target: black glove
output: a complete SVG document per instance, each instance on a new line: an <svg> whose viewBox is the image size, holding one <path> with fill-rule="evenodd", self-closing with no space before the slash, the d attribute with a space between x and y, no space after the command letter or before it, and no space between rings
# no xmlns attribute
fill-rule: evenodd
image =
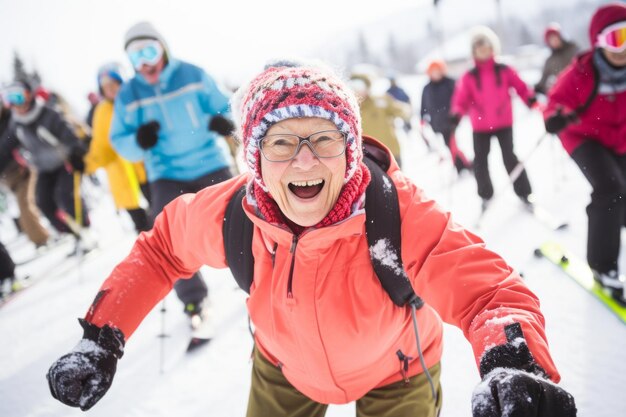
<svg viewBox="0 0 626 417"><path fill-rule="evenodd" d="M537 99L536 96L530 96L527 101L527 105L530 109L531 108L537 103Z"/></svg>
<svg viewBox="0 0 626 417"><path fill-rule="evenodd" d="M568 124L577 119L575 113L567 114L563 114L562 109L557 109L556 113L549 117L545 121L545 130L549 133L556 134L563 130Z"/></svg>
<svg viewBox="0 0 626 417"><path fill-rule="evenodd" d="M117 362L123 355L124 335L120 330L106 325L101 328L82 319L78 319L84 330L83 339L71 352L63 356L53 363L48 372L47 377L51 393L54 398L67 405L86 411L102 398L110 387L116 370Z"/></svg>
<svg viewBox="0 0 626 417"><path fill-rule="evenodd" d="M78 146L73 146L70 150L68 157L68 161L74 171L82 173L85 171L85 165L84 156L86 155L86 151L82 147Z"/></svg>
<svg viewBox="0 0 626 417"><path fill-rule="evenodd" d="M235 127L232 121L220 115L216 115L211 118L209 124L208 129L217 133L222 136L228 136L233 134Z"/></svg>
<svg viewBox="0 0 626 417"><path fill-rule="evenodd" d="M494 347L485 352L480 363L480 372L483 380L474 390L472 400L472 409L473 417L499 417L503 415L514 417L575 417L577 412L574 399L571 395L561 388L547 380L547 376L545 372L534 360L528 348L519 323L515 323L505 327L505 332L508 343Z"/></svg>
<svg viewBox="0 0 626 417"><path fill-rule="evenodd" d="M449 116L449 122L451 126L452 130L455 130L460 122L462 116L458 114L454 113L451 113Z"/></svg>
<svg viewBox="0 0 626 417"><path fill-rule="evenodd" d="M160 129L160 125L158 121L153 120L145 124L141 125L138 129L136 133L136 138L139 145L142 149L146 150L151 148L155 146L157 142L158 138L158 132Z"/></svg>

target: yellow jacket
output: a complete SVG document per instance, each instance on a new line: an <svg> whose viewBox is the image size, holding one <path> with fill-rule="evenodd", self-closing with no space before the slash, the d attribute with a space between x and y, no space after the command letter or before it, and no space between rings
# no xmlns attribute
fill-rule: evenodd
<svg viewBox="0 0 626 417"><path fill-rule="evenodd" d="M360 103L360 108L362 123L363 134L377 138L390 149L395 158L400 156L400 147L395 130L395 118L409 119L411 115L411 108L407 105L392 98L391 96L386 95L381 97L373 97L369 96Z"/></svg>
<svg viewBox="0 0 626 417"><path fill-rule="evenodd" d="M141 162L131 163L118 155L112 147L109 134L111 122L113 115L113 103L107 100L103 100L96 107L93 120L92 141L88 152L85 158L87 174L93 173L99 168L105 168L109 181L109 185L116 207L122 209L135 209L139 207L139 185L146 182L145 170Z"/></svg>

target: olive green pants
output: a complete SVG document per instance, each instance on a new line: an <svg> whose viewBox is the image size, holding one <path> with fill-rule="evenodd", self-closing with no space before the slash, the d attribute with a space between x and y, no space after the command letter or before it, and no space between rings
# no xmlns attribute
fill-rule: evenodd
<svg viewBox="0 0 626 417"><path fill-rule="evenodd" d="M324 417L328 405L315 402L298 391L288 382L279 369L268 361L255 349L254 353L251 384L247 413L247 417L279 417L283 416L294 417ZM421 374L409 379L408 383L401 381L379 388L373 389L360 399L356 401L356 417L436 417L440 412L442 397L440 379L440 363L428 369L438 392L437 404L433 401L430 385L425 375Z"/></svg>

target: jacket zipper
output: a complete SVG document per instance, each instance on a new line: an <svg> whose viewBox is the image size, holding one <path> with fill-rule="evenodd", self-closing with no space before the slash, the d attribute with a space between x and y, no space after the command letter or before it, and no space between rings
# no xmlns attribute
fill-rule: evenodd
<svg viewBox="0 0 626 417"><path fill-rule="evenodd" d="M292 258L290 268L289 276L288 280L287 297L289 299L293 299L292 285L294 268L295 264L295 252L298 240L298 237L295 235L293 235L292 244L290 250L291 255L292 253Z"/></svg>
<svg viewBox="0 0 626 417"><path fill-rule="evenodd" d="M279 243L275 242L273 249L271 253L272 267L273 269L275 266L275 261L278 244Z"/></svg>
<svg viewBox="0 0 626 417"><path fill-rule="evenodd" d="M409 384L410 381L408 375L409 365L409 361L413 359L412 357L408 356L406 356L401 350L397 350L396 354L401 363L400 370L400 372L405 383L405 384Z"/></svg>
<svg viewBox="0 0 626 417"><path fill-rule="evenodd" d="M167 112L166 107L163 101L162 93L160 87L157 85L155 88L157 95L157 101L161 110L163 114L163 116L168 128L171 129L173 126Z"/></svg>

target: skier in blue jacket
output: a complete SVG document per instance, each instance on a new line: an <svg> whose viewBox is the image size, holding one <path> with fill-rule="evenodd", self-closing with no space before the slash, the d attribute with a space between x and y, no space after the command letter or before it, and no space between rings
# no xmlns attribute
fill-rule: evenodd
<svg viewBox="0 0 626 417"><path fill-rule="evenodd" d="M162 35L149 22L140 22L129 29L125 37L125 50L136 72L135 76L123 84L115 102L111 131L111 143L119 154L131 161L144 161L149 183L151 198L151 218L155 218L167 203L183 193L195 193L208 186L231 178L230 159L223 137L229 135L233 129L229 113L228 98L218 87L213 79L202 68L173 58ZM209 290L197 271L190 280L178 280L174 288L178 296L185 305L185 312L191 317L201 315Z"/></svg>

